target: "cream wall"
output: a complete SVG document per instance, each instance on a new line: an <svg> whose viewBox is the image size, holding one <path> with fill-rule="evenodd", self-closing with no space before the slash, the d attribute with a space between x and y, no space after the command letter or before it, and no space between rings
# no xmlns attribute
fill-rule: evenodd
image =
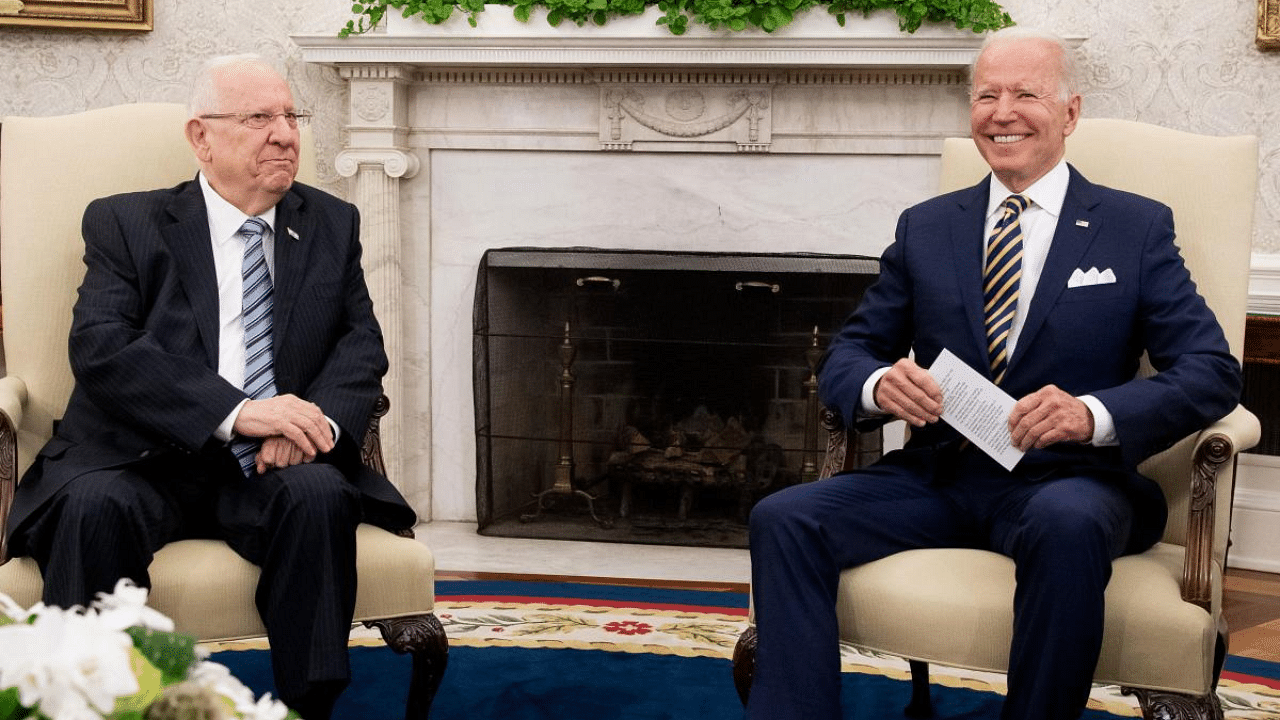
<svg viewBox="0 0 1280 720"><path fill-rule="evenodd" d="M1254 133L1261 137L1261 180L1256 211L1255 252L1280 255L1280 52L1265 54L1255 49L1256 0L1074 0L1051 4L1036 0L1005 0L1004 6L1018 22L1087 38L1081 49L1086 60L1085 114L1135 119L1208 134ZM281 59L302 106L314 109L319 117L316 130L323 186L345 196L347 184L332 170L332 159L338 148L345 104L344 87L333 71L304 64L290 34L334 32L349 18L346 0L283 0L266 4L255 0L225 0L213 3L155 0L155 30L149 33L52 32L0 26L0 116L61 114L130 101L183 101L190 76L201 59L214 54L252 51Z"/></svg>

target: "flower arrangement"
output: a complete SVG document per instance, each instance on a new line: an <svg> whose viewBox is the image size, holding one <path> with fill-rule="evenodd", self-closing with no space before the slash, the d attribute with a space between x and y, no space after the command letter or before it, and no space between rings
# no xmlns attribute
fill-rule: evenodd
<svg viewBox="0 0 1280 720"><path fill-rule="evenodd" d="M223 666L206 660L207 655L190 636L174 632L172 620L145 605L147 591L121 579L111 594L101 593L89 608L64 609L37 604L27 611L0 593L0 720L284 720L298 716L268 694L258 699Z"/></svg>

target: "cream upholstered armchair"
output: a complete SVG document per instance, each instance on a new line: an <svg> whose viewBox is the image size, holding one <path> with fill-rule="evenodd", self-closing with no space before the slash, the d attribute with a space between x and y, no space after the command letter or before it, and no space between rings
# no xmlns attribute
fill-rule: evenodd
<svg viewBox="0 0 1280 720"><path fill-rule="evenodd" d="M1144 554L1117 559L1106 595L1105 638L1094 682L1119 685L1139 700L1144 718L1223 718L1214 690L1225 657L1227 632L1222 615L1222 576L1228 544L1236 454L1255 445L1261 432L1257 418L1241 406L1229 416L1141 464L1140 471L1161 483L1171 511L1163 541ZM1123 120L1085 119L1067 142L1067 158L1091 181L1158 199L1173 208L1179 245L1197 285L1222 324L1234 355L1242 357L1254 201L1257 182L1257 140L1252 137L1207 137ZM1014 568L1011 560L994 552L966 549L913 550L842 572L836 604L842 641L909 660L913 679L912 699L905 712L912 717L929 717L928 663L1006 673L1013 621ZM947 191L973 185L989 171L969 138L946 139L942 155L941 190ZM745 703L754 666L755 629L746 630L735 652L735 682ZM845 469L845 429L837 426L839 413L824 413L833 438L823 476Z"/></svg>
<svg viewBox="0 0 1280 720"><path fill-rule="evenodd" d="M83 272L80 221L87 203L96 198L120 192L168 187L195 176L196 164L182 131L187 114L180 104L131 104L58 117L5 119L0 128L0 288L4 303L3 340L7 375L0 380L0 543L16 483L52 431L52 425L65 408L73 383L67 352L71 310ZM411 652L413 669L406 718L426 718L447 663L447 640L434 614L434 558L424 543L363 524L357 533L358 590L354 620L380 629L388 645L400 653ZM259 570L218 540L183 540L161 548L150 569L153 585L148 603L174 620L178 629L204 642L265 636L253 599ZM32 559L20 556L0 565L0 590L26 608L41 599L41 572ZM365 462L383 470L376 422L387 409L385 398L376 411L365 444ZM309 183L316 173L310 135L304 132L300 180ZM0 544L0 563L8 556Z"/></svg>

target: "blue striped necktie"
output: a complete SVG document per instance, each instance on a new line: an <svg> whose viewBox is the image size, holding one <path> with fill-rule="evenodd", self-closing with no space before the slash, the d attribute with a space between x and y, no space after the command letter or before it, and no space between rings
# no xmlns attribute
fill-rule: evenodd
<svg viewBox="0 0 1280 720"><path fill-rule="evenodd" d="M997 223L988 242L984 272L984 310L989 359L993 381L997 384L1003 382L1008 366L1007 342L1015 315L1022 271L1023 237L1020 225L1020 215L1030 204L1029 198L1019 195L1011 195L1002 203L1003 215Z"/></svg>
<svg viewBox="0 0 1280 720"><path fill-rule="evenodd" d="M274 377L272 341L273 286L267 267L263 245L267 224L258 217L248 218L237 233L246 240L242 268L242 313L246 350L243 390L250 399L271 398L277 394ZM232 443L232 449L245 475L250 475L254 468L256 454L262 443L258 438L241 438Z"/></svg>

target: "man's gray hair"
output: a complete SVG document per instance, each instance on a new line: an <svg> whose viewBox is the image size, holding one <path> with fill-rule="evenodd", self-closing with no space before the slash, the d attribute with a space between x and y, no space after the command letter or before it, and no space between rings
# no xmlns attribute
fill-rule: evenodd
<svg viewBox="0 0 1280 720"><path fill-rule="evenodd" d="M1005 42L1029 39L1041 40L1054 44L1059 48L1061 63L1059 69L1059 92L1061 101L1066 103L1072 95L1080 93L1080 70L1076 51L1060 36L1051 32L1030 27L1012 26L988 34L970 67L970 79L974 78L977 61L990 46Z"/></svg>
<svg viewBox="0 0 1280 720"><path fill-rule="evenodd" d="M226 111L220 105L219 90L216 81L217 75L223 70L236 67L254 67L267 69L276 74L280 74L274 65L258 54L249 53L218 56L206 60L199 68L193 81L188 101L188 110L191 117L196 117L202 114Z"/></svg>

